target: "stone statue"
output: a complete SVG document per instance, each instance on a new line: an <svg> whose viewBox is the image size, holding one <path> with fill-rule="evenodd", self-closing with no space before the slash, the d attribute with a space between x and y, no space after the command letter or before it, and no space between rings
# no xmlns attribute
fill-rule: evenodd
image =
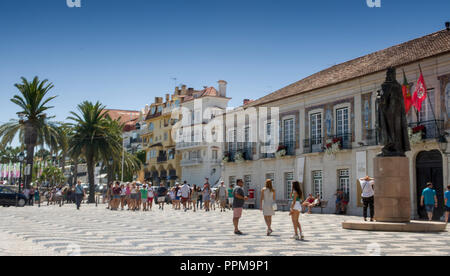
<svg viewBox="0 0 450 276"><path fill-rule="evenodd" d="M396 72L395 68L388 68L386 80L382 85L382 90L378 97L378 129L380 140L384 147L379 155L382 157L405 156L405 152L410 151L410 147L408 129L402 89L401 85L396 81Z"/></svg>

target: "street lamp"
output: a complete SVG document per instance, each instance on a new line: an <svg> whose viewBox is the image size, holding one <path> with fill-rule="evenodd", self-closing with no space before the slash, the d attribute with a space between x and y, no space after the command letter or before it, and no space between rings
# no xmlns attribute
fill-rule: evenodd
<svg viewBox="0 0 450 276"><path fill-rule="evenodd" d="M21 152L18 157L20 163L20 167L19 182L19 194L21 190L22 174L22 170L23 162L25 158L25 156L23 152Z"/></svg>
<svg viewBox="0 0 450 276"><path fill-rule="evenodd" d="M448 146L448 142L446 137L444 136L446 135L442 135L437 139L438 145L439 143L439 147L441 151L441 152L445 154L447 150Z"/></svg>
<svg viewBox="0 0 450 276"><path fill-rule="evenodd" d="M20 164L19 180L19 184L18 193L16 193L16 208L18 205L18 198L19 194L21 194L22 177L22 170L23 162L25 158L25 156L23 152L21 152L18 157Z"/></svg>

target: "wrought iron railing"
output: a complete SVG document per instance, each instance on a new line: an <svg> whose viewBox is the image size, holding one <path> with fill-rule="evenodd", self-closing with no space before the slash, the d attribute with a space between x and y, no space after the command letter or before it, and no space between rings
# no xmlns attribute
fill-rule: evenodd
<svg viewBox="0 0 450 276"><path fill-rule="evenodd" d="M323 152L324 150L324 142L322 137L316 137L318 138L306 139L304 141L304 153L314 153Z"/></svg>
<svg viewBox="0 0 450 276"><path fill-rule="evenodd" d="M438 138L443 134L444 130L444 120L430 120L428 121L423 121L411 123L409 125L410 128L421 131L423 135L423 139L433 139Z"/></svg>
<svg viewBox="0 0 450 276"><path fill-rule="evenodd" d="M159 156L157 157L157 161L158 163L162 163L167 161L167 155L162 155L164 156Z"/></svg>
<svg viewBox="0 0 450 276"><path fill-rule="evenodd" d="M368 129L365 134L364 143L365 146L374 146L379 145L378 129Z"/></svg>
<svg viewBox="0 0 450 276"><path fill-rule="evenodd" d="M345 133L343 134L338 134L328 138L332 140L333 141L339 141L340 143L341 149L352 149L352 133Z"/></svg>

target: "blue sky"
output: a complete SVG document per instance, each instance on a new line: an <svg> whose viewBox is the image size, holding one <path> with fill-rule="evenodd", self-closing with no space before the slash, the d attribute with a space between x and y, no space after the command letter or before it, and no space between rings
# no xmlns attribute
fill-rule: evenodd
<svg viewBox="0 0 450 276"><path fill-rule="evenodd" d="M139 109L152 102L155 97L173 91L175 84L183 83L191 87L215 86L218 79L227 80L229 84L228 95L233 98L230 105L239 106L244 98L255 99L328 67L444 28L444 22L449 20L450 0L382 0L382 8L368 8L365 0L154 0L82 0L82 8L68 8L65 0L0 0L0 90L1 96L0 123L15 117L18 110L9 100L16 92L14 85L22 76L31 79L36 75L50 80L55 86L52 95L60 95L54 102L55 108L49 112L62 121L83 100L100 101L110 108Z"/></svg>

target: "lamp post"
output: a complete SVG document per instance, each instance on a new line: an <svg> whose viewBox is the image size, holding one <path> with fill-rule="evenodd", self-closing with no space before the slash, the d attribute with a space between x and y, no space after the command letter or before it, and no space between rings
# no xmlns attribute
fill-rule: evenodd
<svg viewBox="0 0 450 276"><path fill-rule="evenodd" d="M18 193L16 193L16 208L18 205L18 198L19 194L21 194L22 177L22 169L23 163L25 156L23 152L21 152L18 157L20 164L19 180L19 184Z"/></svg>

